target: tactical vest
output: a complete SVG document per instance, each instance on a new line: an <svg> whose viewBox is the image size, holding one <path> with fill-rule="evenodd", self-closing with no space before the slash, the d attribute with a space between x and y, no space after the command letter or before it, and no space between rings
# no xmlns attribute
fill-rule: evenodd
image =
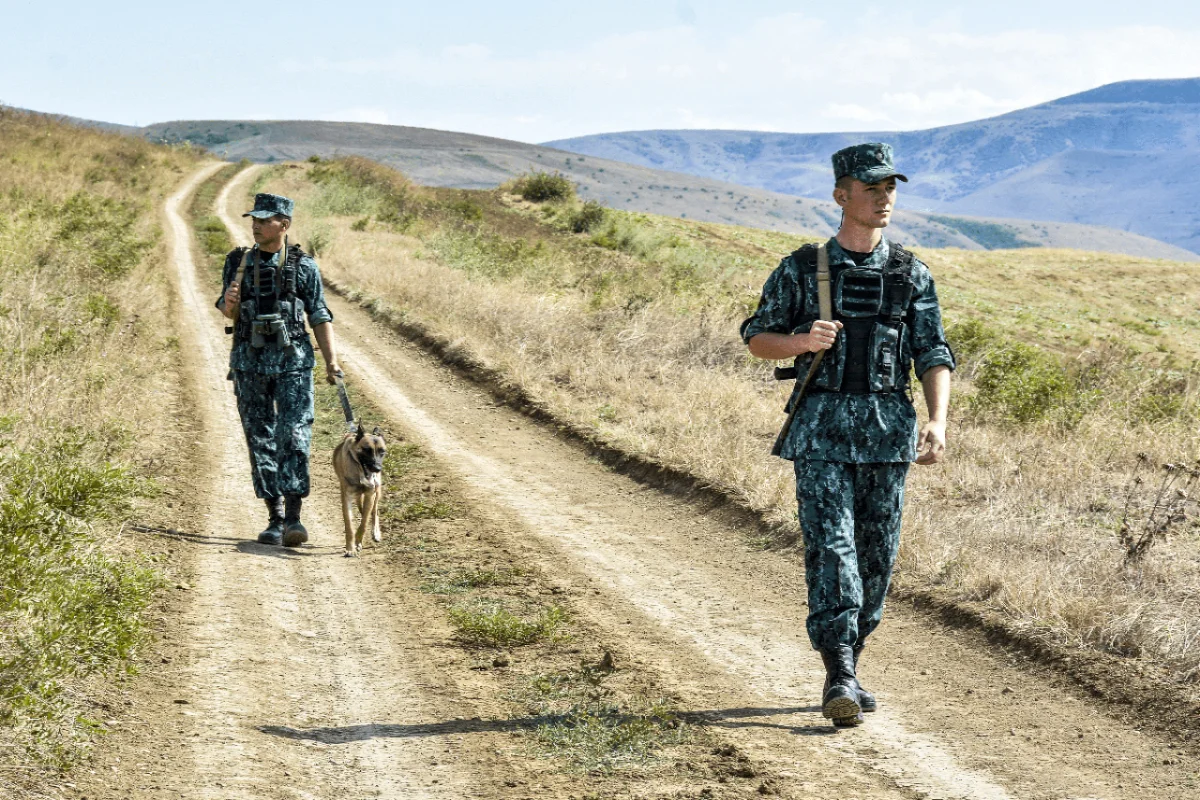
<svg viewBox="0 0 1200 800"><path fill-rule="evenodd" d="M827 351L809 391L831 391L852 394L881 393L905 390L908 385L907 364L901 364L901 349L914 286L912 277L913 255L895 243L889 242L889 255L883 270L855 266L841 267L833 278L833 318L844 325L832 349ZM805 306L797 321L795 332L807 332L818 318L815 281L817 250L816 245L805 245L791 255L805 279ZM796 360L797 372L804 373L803 361L812 358L808 355Z"/></svg>
<svg viewBox="0 0 1200 800"><path fill-rule="evenodd" d="M293 338L307 336L304 302L296 296L297 277L300 261L304 254L299 245L292 245L287 248L282 267L260 264L255 268L256 248L239 248L235 251L237 260L243 263L242 301L237 324L234 331L235 338L240 341L250 339L254 318L261 314L280 313L287 326L288 334ZM258 272L258 284L254 282Z"/></svg>

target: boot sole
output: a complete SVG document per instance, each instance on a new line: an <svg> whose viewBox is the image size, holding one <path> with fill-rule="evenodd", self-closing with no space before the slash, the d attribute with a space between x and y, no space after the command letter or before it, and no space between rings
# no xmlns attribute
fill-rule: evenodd
<svg viewBox="0 0 1200 800"><path fill-rule="evenodd" d="M823 705L822 712L824 717L834 720L836 724L839 720L856 719L863 710L857 701L850 697L836 697Z"/></svg>

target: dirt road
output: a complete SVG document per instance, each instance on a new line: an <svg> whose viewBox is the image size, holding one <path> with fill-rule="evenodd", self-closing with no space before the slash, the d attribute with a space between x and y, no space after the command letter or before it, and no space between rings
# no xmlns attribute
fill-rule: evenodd
<svg viewBox="0 0 1200 800"><path fill-rule="evenodd" d="M494 402L485 392L454 377L436 360L374 322L361 309L331 297L344 366L383 411L468 488L469 500L499 520L514 549L553 578L589 624L610 637L713 726L776 778L775 790L784 797L945 798L1192 798L1200 796L1200 766L1172 747L1110 718L1049 675L894 607L864 657L863 679L880 697L881 709L859 729L834 733L815 705L823 674L804 634L803 577L795 559L750 548L746 531L705 507L670 497L614 473L547 429ZM294 554L245 542L263 509L250 493L245 451L225 376L222 322L197 284L179 203L203 176L197 175L172 198L167 209L187 324L184 343L193 360L192 393L201 405L203 427L195 476L209 511L191 539L194 576L178 639L185 654L142 739L133 736L127 750L148 762L138 782L124 781L112 796L209 798L410 797L506 796L500 777L518 771L489 733L397 737L377 735L380 725L427 726L480 713L442 669L448 656L429 646L443 634L440 613L409 586L379 580L368 560L341 560L333 486L316 488L312 545ZM218 212L240 241L246 234L229 206L239 210L253 167L231 182L218 199ZM282 738L269 733L279 728L343 730L341 739Z"/></svg>

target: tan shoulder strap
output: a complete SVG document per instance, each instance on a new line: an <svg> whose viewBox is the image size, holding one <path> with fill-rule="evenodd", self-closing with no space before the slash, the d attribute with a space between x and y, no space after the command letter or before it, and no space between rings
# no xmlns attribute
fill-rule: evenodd
<svg viewBox="0 0 1200 800"><path fill-rule="evenodd" d="M231 285L240 285L243 279L247 267L250 261L252 248L246 248L243 253L240 263L236 271Z"/></svg>
<svg viewBox="0 0 1200 800"><path fill-rule="evenodd" d="M830 278L830 269L827 245L823 243L818 245L817 260L817 282L820 316L820 320L832 321L833 317Z"/></svg>
<svg viewBox="0 0 1200 800"><path fill-rule="evenodd" d="M817 257L817 284L820 319L826 321L832 321L833 317L829 258L826 243L818 244ZM821 350L815 353L806 376L803 382L801 392L805 390L815 375L824 356L827 351Z"/></svg>

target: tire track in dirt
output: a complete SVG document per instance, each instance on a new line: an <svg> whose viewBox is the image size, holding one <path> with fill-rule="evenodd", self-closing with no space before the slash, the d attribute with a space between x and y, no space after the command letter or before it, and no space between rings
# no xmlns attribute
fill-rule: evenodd
<svg viewBox="0 0 1200 800"><path fill-rule="evenodd" d="M222 318L200 287L192 254L192 237L180 209L198 185L223 164L213 164L195 173L165 204L174 274L182 304L180 335L188 362L189 386L203 424L203 437L196 445L195 489L207 510L191 532L178 535L194 545L188 566L192 577L183 618L185 645L175 696L161 698L163 715L178 721L162 726L156 748L167 755L155 771L141 776L125 775L117 797L299 799L356 797L454 798L481 795L482 756L465 745L463 736L424 736L424 727L471 715L432 663L428 628L419 609L398 607L372 585L368 570L340 557L341 520L328 485L304 507L314 543L295 550L261 546L252 541L266 514L250 487L247 452L228 381ZM301 729L321 729L323 736L294 736Z"/></svg>
<svg viewBox="0 0 1200 800"><path fill-rule="evenodd" d="M924 620L895 608L868 650L864 678L880 694L882 707L862 728L834 735L815 707L796 708L817 699L823 675L804 635L803 577L796 561L744 547L744 530L685 501L668 497L611 473L539 425L493 403L484 391L453 378L440 363L370 320L361 308L333 299L344 363L390 415L410 428L488 502L525 522L522 542L550 574L563 581L593 623L609 631L679 688L693 708L707 708L713 724L727 729L747 751L816 796L840 796L831 787L857 787L871 797L1017 798L1194 797L1200 781L1195 765L1148 735L1126 728L1053 684L1053 679L1000 655L980 651L969 635L930 628ZM231 181L228 191L243 190L250 173ZM217 207L227 225L233 224L223 203Z"/></svg>

